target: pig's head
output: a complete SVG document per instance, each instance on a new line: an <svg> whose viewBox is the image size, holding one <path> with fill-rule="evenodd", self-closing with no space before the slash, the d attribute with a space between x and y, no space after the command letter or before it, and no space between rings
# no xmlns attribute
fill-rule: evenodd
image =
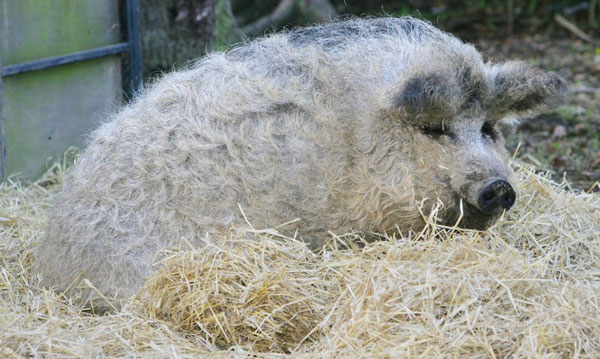
<svg viewBox="0 0 600 359"><path fill-rule="evenodd" d="M403 123L404 155L409 157L411 184L417 201L424 200L430 208L438 198L445 204L438 217L446 225L458 224L463 228L486 229L494 223L504 211L512 207L517 197L517 193L508 162L509 155L505 147L505 136L520 118L530 117L560 104L567 92L566 80L554 73L547 73L521 62L510 62L493 66L476 61L456 66L438 66L429 70L419 65L397 90L394 105L399 111L392 117Z"/></svg>

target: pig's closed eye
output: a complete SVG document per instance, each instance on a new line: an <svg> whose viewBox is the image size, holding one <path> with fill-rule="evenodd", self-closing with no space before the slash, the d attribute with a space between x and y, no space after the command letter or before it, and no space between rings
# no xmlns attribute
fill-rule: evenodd
<svg viewBox="0 0 600 359"><path fill-rule="evenodd" d="M421 126L421 131L426 135L434 137L438 137L443 135L446 133L445 132L441 127L439 128L424 126L422 128Z"/></svg>
<svg viewBox="0 0 600 359"><path fill-rule="evenodd" d="M493 141L495 141L497 137L497 134L493 124L489 122L485 122L482 127L481 130L483 136L488 138Z"/></svg>
<svg viewBox="0 0 600 359"><path fill-rule="evenodd" d="M421 126L421 132L424 134L433 138L438 138L445 135L448 136L453 137L452 133L446 128L438 127Z"/></svg>

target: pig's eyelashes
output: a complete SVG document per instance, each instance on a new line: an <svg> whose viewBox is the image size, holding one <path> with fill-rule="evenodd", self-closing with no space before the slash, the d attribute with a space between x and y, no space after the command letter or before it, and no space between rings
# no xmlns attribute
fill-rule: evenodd
<svg viewBox="0 0 600 359"><path fill-rule="evenodd" d="M446 127L446 129L439 127L434 127L422 126L421 128L421 132L426 135L434 138L438 138L442 136L448 136L452 138L454 137L454 134L450 132Z"/></svg>

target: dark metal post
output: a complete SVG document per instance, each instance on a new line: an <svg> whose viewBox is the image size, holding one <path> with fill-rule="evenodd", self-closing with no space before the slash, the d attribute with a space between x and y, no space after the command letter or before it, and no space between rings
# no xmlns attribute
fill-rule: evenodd
<svg viewBox="0 0 600 359"><path fill-rule="evenodd" d="M0 44L0 181L3 181L6 177L7 164L6 163L6 138L4 128L3 101L3 93L2 78L3 74L2 67L2 54L5 50L3 45L5 44L3 40ZM4 19L5 17L4 10L0 10L0 28L4 28Z"/></svg>
<svg viewBox="0 0 600 359"><path fill-rule="evenodd" d="M6 138L4 130L3 104L2 78L2 68L1 64L2 62L0 57L0 181L6 179L6 170L7 166L6 161Z"/></svg>
<svg viewBox="0 0 600 359"><path fill-rule="evenodd" d="M126 0L126 13L127 39L129 47L128 56L124 71L124 88L128 100L131 100L142 88L142 63L140 27L140 15L139 0Z"/></svg>
<svg viewBox="0 0 600 359"><path fill-rule="evenodd" d="M59 56L40 59L12 65L8 65L3 68L3 75L4 77L16 75L26 72L42 70L47 68L64 65L91 59L122 53L129 50L129 43L118 43L97 48L81 51Z"/></svg>

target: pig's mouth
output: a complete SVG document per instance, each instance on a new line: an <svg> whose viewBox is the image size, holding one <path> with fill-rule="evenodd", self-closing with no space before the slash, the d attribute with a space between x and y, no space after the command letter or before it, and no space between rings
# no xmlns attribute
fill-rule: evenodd
<svg viewBox="0 0 600 359"><path fill-rule="evenodd" d="M466 229L485 230L492 226L500 217L501 213L488 214L480 210L476 207L463 200L462 219L461 216L461 211L459 206L452 208L447 208L444 212L443 224L447 226L455 226L460 217L460 222L458 222L458 227ZM456 202L460 204L460 200Z"/></svg>
<svg viewBox="0 0 600 359"><path fill-rule="evenodd" d="M485 230L493 225L499 218L501 214L488 214L481 211L476 207L468 203L467 203L464 209L463 217L459 225L462 228L468 229Z"/></svg>

